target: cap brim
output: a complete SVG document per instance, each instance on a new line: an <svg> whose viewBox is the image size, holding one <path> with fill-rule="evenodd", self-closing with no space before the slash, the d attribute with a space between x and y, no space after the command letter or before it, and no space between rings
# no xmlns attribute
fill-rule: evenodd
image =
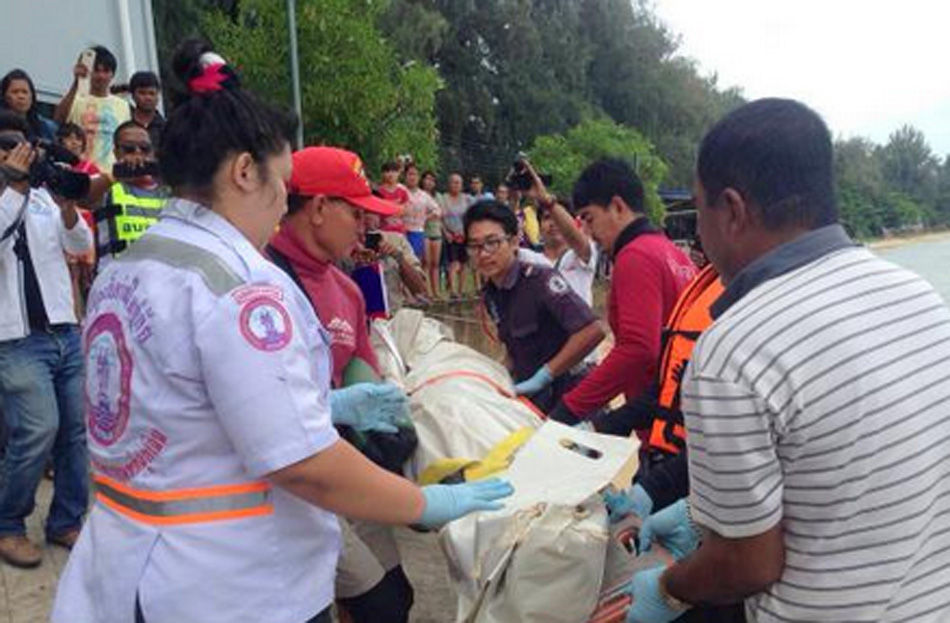
<svg viewBox="0 0 950 623"><path fill-rule="evenodd" d="M373 195L367 195L359 197L342 197L348 202L364 210L383 216L392 216L401 213L402 209L398 204L382 199Z"/></svg>

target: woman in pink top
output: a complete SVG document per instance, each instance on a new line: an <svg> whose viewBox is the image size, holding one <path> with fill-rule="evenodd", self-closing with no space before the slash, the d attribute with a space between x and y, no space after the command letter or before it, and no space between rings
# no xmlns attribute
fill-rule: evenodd
<svg viewBox="0 0 950 623"><path fill-rule="evenodd" d="M405 207L403 214L403 221L406 231L406 236L416 255L420 260L424 260L425 254L425 231L427 216L432 209L431 205L437 206L434 198L419 186L420 178L418 168L415 164L411 163L406 166L405 176L406 186L409 196L409 200Z"/></svg>

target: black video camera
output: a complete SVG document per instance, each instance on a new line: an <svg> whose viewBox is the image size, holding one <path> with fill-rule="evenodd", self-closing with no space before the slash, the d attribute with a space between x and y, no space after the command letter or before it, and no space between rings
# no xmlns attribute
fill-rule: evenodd
<svg viewBox="0 0 950 623"><path fill-rule="evenodd" d="M511 169L505 179L505 183L511 190L524 191L530 190L533 184L532 178L525 164L527 157L524 153L518 153L515 161ZM550 186L553 181L552 175L538 174L544 186Z"/></svg>
<svg viewBox="0 0 950 623"><path fill-rule="evenodd" d="M159 169L158 162L153 160L149 160L136 167L124 162L116 162L113 166L113 177L117 179L135 179L148 176L155 177L159 176Z"/></svg>
<svg viewBox="0 0 950 623"><path fill-rule="evenodd" d="M69 200L78 200L83 198L88 194L90 182L88 175L74 171L70 167L80 160L64 147L43 139L38 139L32 142L37 155L29 169L29 180L30 186L37 188L45 185L51 193ZM21 142L17 137L9 136L0 136L0 148L8 151L13 149Z"/></svg>

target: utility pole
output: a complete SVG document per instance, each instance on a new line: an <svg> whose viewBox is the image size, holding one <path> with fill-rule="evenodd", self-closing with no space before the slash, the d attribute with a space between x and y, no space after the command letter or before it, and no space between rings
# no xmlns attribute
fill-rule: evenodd
<svg viewBox="0 0 950 623"><path fill-rule="evenodd" d="M295 0L287 0L287 5L289 40L289 53L292 85L293 103L293 107L298 119L296 131L296 148L300 150L303 146L303 122L300 86L298 53L296 19L296 4Z"/></svg>

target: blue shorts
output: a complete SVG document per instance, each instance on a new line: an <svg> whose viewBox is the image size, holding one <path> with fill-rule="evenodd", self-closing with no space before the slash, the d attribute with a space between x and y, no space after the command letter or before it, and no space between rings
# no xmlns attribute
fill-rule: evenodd
<svg viewBox="0 0 950 623"><path fill-rule="evenodd" d="M414 251L416 255L420 260L424 259L425 251L425 233L421 231L408 231L406 234L407 239Z"/></svg>

